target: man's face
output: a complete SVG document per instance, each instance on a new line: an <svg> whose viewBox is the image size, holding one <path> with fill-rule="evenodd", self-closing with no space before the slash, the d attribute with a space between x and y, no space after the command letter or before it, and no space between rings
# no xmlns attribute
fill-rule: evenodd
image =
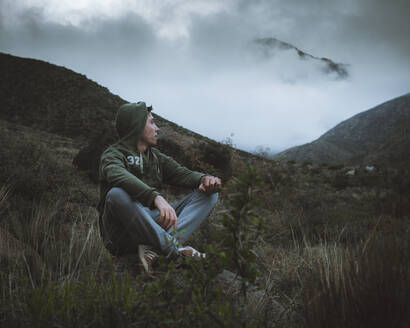
<svg viewBox="0 0 410 328"><path fill-rule="evenodd" d="M156 145L158 137L158 133L159 129L156 124L155 125L154 119L151 113L149 113L143 133L140 140L148 146Z"/></svg>

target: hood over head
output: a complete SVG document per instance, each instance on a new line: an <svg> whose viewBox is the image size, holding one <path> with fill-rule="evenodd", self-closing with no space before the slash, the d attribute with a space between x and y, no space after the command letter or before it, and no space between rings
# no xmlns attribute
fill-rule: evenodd
<svg viewBox="0 0 410 328"><path fill-rule="evenodd" d="M152 106L147 107L145 102L140 102L134 103L128 103L121 106L118 111L116 117L116 128L119 135L120 139L117 143L124 143L135 151L137 151L138 142L140 139L144 130L148 116L148 113L152 110Z"/></svg>

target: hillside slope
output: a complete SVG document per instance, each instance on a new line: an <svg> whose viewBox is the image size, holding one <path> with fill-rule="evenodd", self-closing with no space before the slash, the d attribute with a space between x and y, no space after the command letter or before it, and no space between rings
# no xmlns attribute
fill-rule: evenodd
<svg viewBox="0 0 410 328"><path fill-rule="evenodd" d="M18 57L6 54L0 52L0 119L73 139L77 148L81 149L79 156L75 157L74 163L79 169L89 171L95 181L99 156L105 147L117 139L117 135L113 125L116 112L120 105L127 102L119 97L110 93L108 89L90 80L86 76L74 72L66 68L54 65L43 61ZM158 148L182 163L195 169L206 169L227 179L231 176L231 157L239 157L243 160L247 161L255 157L248 153L221 144L188 130L157 115L153 113L161 130ZM130 101L138 101L144 99L134 99Z"/></svg>
<svg viewBox="0 0 410 328"><path fill-rule="evenodd" d="M410 92L400 97L391 100L366 111L360 113L342 122L311 143L291 148L273 156L277 160L294 160L298 162L305 162L339 164L348 164L352 165L365 164L382 165L403 168L410 165Z"/></svg>
<svg viewBox="0 0 410 328"><path fill-rule="evenodd" d="M114 118L115 110L125 101L117 96L113 95L105 88L88 79L84 76L62 67L54 65L38 60L22 58L0 53L0 103L0 118L14 123L18 123L38 129L83 141L96 132L102 126L106 124Z"/></svg>

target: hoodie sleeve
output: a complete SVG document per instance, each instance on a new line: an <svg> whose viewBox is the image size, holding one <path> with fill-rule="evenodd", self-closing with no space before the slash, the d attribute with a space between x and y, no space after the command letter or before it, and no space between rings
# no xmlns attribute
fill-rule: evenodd
<svg viewBox="0 0 410 328"><path fill-rule="evenodd" d="M205 176L206 174L190 170L183 166L179 164L172 158L164 154L159 152L160 160L163 172L163 181L168 184L176 186L186 187L191 188L197 188L200 184L201 178Z"/></svg>
<svg viewBox="0 0 410 328"><path fill-rule="evenodd" d="M119 187L125 190L130 195L132 199L139 201L143 206L152 207L154 199L159 193L153 188L149 186L127 170L124 157L121 152L112 149L106 151L101 158L100 164L101 176L113 187Z"/></svg>

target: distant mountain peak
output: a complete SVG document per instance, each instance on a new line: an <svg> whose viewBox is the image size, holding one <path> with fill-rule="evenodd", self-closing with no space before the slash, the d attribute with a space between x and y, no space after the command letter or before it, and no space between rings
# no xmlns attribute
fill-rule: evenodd
<svg viewBox="0 0 410 328"><path fill-rule="evenodd" d="M299 162L304 162L338 164L350 164L354 165L365 164L372 164L402 168L410 168L410 93L401 96L388 101L368 110L362 112L340 123L312 142L291 148L273 156L277 160L293 160Z"/></svg>
<svg viewBox="0 0 410 328"><path fill-rule="evenodd" d="M305 52L302 50L291 44L272 37L268 37L264 38L259 38L254 41L258 46L262 47L266 55L271 56L273 55L275 51L282 51L291 50L295 51L301 60L312 60L321 62L323 65L323 72L327 74L336 74L337 78L344 79L348 77L349 73L347 68L348 64L341 63L337 63L330 59L325 57L318 57Z"/></svg>

